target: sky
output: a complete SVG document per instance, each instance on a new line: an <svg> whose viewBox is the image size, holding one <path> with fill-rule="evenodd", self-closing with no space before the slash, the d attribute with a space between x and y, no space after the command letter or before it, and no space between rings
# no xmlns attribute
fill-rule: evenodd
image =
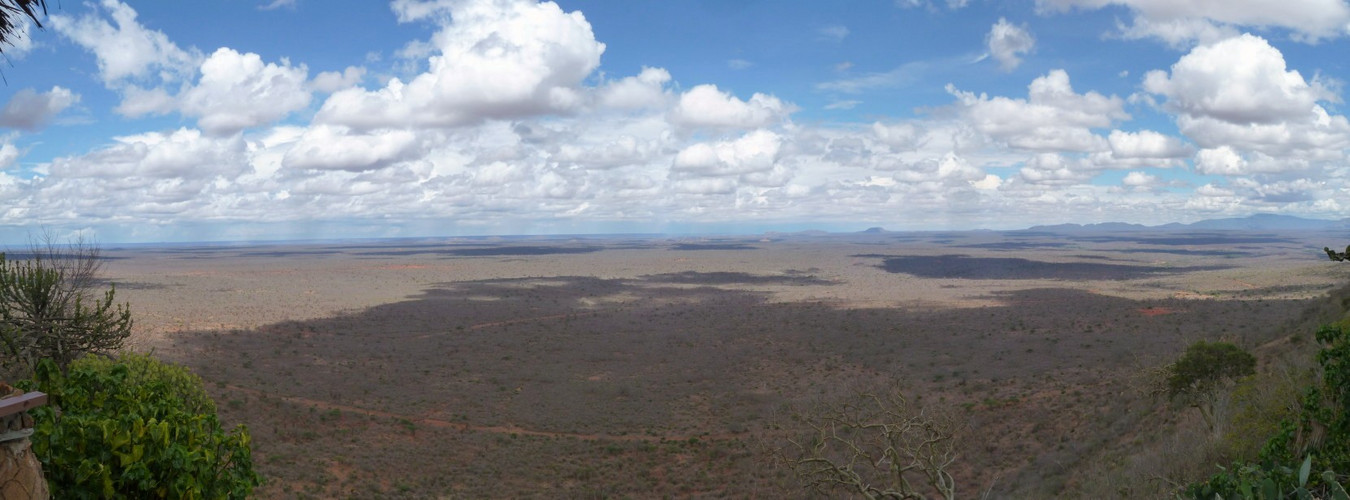
<svg viewBox="0 0 1350 500"><path fill-rule="evenodd" d="M104 243L592 233L754 233L811 229L854 231L876 226L894 230L1013 229L1039 224L1121 222L1156 224L1269 213L1328 219L1350 218L1350 125L1343 100L1350 67L1350 4L1341 0L907 0L880 1L412 0L341 2L310 0L206 0L186 2L52 1L47 16L4 50L0 106L0 242L22 242L35 232L85 236Z"/></svg>

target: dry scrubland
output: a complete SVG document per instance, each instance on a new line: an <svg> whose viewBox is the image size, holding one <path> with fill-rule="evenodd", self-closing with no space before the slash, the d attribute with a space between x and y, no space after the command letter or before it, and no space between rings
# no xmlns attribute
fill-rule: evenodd
<svg viewBox="0 0 1350 500"><path fill-rule="evenodd" d="M1143 394L1140 374L1173 358L1194 339L1228 339L1255 350L1276 348L1291 333L1308 330L1329 292L1345 283L1350 268L1326 261L1319 249L1344 235L1245 233L1108 233L1069 236L1018 232L831 235L701 239L467 239L316 245L108 249L107 273L138 318L135 345L191 367L205 379L226 421L249 424L265 497L774 497L793 491L793 481L764 458L759 446L780 436L774 427L788 409L837 400L855 389L899 385L925 405L948 407L970 422L957 475L962 498L991 487L997 497L1085 496L1101 490L1112 470L1196 424L1189 413Z"/></svg>

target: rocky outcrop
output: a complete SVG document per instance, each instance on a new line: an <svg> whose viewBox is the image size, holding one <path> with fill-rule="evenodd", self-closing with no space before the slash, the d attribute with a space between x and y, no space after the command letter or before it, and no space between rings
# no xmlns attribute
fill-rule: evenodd
<svg viewBox="0 0 1350 500"><path fill-rule="evenodd" d="M0 499L12 499L21 500L38 499L47 500L50 496L47 483L42 473L41 465L31 448L29 437L32 433L33 420L24 410L7 415L0 415ZM6 403L21 400L32 402L32 397L24 398L24 392L0 382L0 408ZM26 409L30 403L25 403L22 408L12 405L17 409Z"/></svg>

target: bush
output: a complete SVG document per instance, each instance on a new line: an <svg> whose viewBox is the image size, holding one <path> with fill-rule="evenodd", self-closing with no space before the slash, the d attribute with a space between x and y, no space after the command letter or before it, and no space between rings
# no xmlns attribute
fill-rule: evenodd
<svg viewBox="0 0 1350 500"><path fill-rule="evenodd" d="M33 244L25 260L8 260L0 252L0 367L19 377L30 377L39 359L50 359L63 369L72 361L87 353L110 353L120 348L131 333L132 321L128 304L115 304L113 288L101 294L95 293L102 261L97 247L81 240L61 246L48 237L45 242Z"/></svg>
<svg viewBox="0 0 1350 500"><path fill-rule="evenodd" d="M1165 391L1169 398L1184 400L1188 405L1199 409L1209 429L1215 431L1219 422L1215 414L1215 408L1224 388L1237 379L1254 374L1256 358L1232 343L1198 341L1189 346L1181 358L1166 369Z"/></svg>
<svg viewBox="0 0 1350 500"><path fill-rule="evenodd" d="M1281 499L1292 493L1301 498L1348 498L1343 485L1345 472L1350 470L1350 387L1350 329L1343 325L1321 327L1315 337L1322 347L1315 358L1321 369L1321 379L1307 388L1297 414L1281 422L1279 432L1269 439L1261 452L1259 463L1235 463L1204 482L1189 486L1185 492L1192 498L1272 498L1269 492L1275 492ZM1309 471L1323 471L1320 475Z"/></svg>
<svg viewBox="0 0 1350 500"><path fill-rule="evenodd" d="M45 359L37 365L35 380L23 383L25 390L40 390L49 394L49 405L31 411L36 421L32 447L42 464L54 498L247 498L262 480L253 472L248 431L241 425L226 434L217 419L215 406L202 387L201 380L183 367L160 362L149 356L131 354L116 360L90 355L72 362L64 376L56 363Z"/></svg>

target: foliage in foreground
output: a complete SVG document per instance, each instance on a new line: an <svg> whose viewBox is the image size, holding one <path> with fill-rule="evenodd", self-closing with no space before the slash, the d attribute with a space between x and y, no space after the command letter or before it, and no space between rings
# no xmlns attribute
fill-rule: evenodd
<svg viewBox="0 0 1350 500"><path fill-rule="evenodd" d="M45 391L51 404L31 411L36 421L32 447L42 464L54 498L247 498L262 480L253 472L249 433L242 425L226 434L217 418L215 405L204 391L200 379L182 367L164 363L146 355L129 354L117 360L90 355L73 362L65 375L50 359L38 363L35 380L25 382L23 389Z"/></svg>
<svg viewBox="0 0 1350 500"><path fill-rule="evenodd" d="M92 293L102 261L97 247L79 240L65 246L47 240L33 245L28 260L8 260L0 252L0 365L25 377L30 376L40 359L50 359L62 368L86 353L110 353L120 348L131 333L132 320L128 304L114 303L115 288L104 292L101 298Z"/></svg>
<svg viewBox="0 0 1350 500"><path fill-rule="evenodd" d="M1270 438L1261 452L1258 464L1234 464L1204 482L1188 486L1186 495L1197 499L1226 498L1332 498L1349 500L1344 487L1350 467L1350 397L1350 325L1323 326L1316 334L1316 339L1322 346L1316 357L1321 370L1321 380L1306 388L1298 415L1283 421L1277 434ZM1314 470L1325 471L1319 474L1311 474ZM1301 463L1296 470L1292 465Z"/></svg>

